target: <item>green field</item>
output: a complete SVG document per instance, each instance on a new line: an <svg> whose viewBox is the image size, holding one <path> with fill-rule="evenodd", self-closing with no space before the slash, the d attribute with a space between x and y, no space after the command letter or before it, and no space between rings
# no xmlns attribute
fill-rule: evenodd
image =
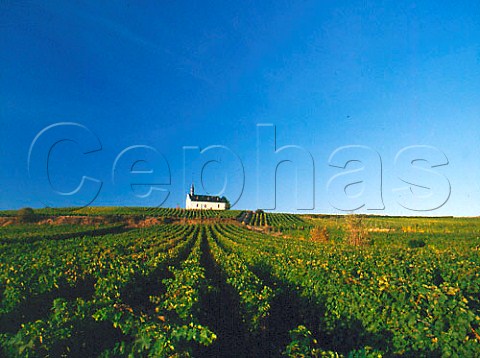
<svg viewBox="0 0 480 358"><path fill-rule="evenodd" d="M56 215L83 216L102 216L103 224L61 224L15 223L0 228L0 356L21 357L101 356L198 357L233 356L248 357L340 357L423 356L480 357L480 218L432 218L356 217L354 221L338 216L274 214L257 211L193 212L180 209L118 208L86 208L79 212L69 209L37 210L37 222ZM127 225L126 217L138 220L148 217L163 218L156 225ZM0 216L15 216L15 211L3 211ZM361 232L361 240L351 241Z"/></svg>

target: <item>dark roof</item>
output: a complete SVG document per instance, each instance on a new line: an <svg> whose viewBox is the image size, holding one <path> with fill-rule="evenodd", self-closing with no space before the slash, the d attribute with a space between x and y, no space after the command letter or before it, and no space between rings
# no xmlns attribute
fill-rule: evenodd
<svg viewBox="0 0 480 358"><path fill-rule="evenodd" d="M189 194L190 200L194 201L211 202L227 203L227 199L224 197L215 196L201 195L193 195Z"/></svg>

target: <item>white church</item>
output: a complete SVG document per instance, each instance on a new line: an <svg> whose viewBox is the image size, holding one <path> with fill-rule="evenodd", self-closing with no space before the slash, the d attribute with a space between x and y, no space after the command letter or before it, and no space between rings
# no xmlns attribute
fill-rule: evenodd
<svg viewBox="0 0 480 358"><path fill-rule="evenodd" d="M194 191L194 185L192 184L190 191L186 197L186 209L193 210L228 210L228 201L225 197L202 195L196 195Z"/></svg>

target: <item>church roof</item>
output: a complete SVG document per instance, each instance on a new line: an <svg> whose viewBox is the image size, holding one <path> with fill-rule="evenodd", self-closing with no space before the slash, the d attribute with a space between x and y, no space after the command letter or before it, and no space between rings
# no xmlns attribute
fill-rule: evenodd
<svg viewBox="0 0 480 358"><path fill-rule="evenodd" d="M190 199L191 201L204 202L227 203L227 199L224 197L215 196L201 195L195 195L189 194Z"/></svg>

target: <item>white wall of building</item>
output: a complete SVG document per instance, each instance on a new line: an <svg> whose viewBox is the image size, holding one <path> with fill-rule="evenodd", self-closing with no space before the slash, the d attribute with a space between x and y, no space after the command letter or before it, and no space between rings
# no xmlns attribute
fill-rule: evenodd
<svg viewBox="0 0 480 358"><path fill-rule="evenodd" d="M226 203L222 202L215 202L191 201L191 200L188 194L186 200L186 209L201 210L226 210Z"/></svg>

